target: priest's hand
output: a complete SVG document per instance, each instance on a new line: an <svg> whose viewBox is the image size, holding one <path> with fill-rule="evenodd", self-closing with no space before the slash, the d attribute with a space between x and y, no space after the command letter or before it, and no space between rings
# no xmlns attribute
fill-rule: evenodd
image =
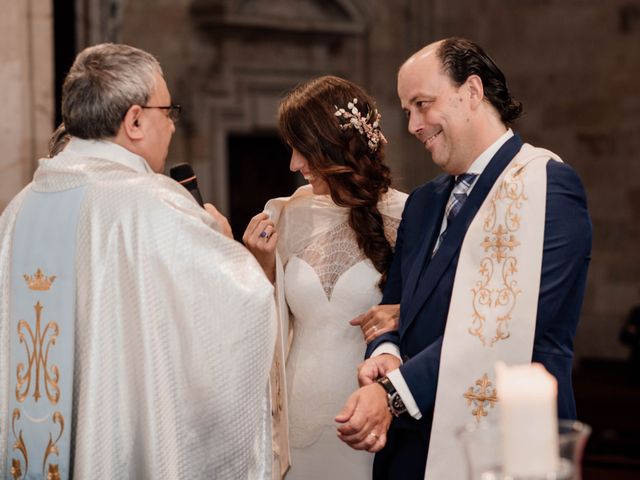
<svg viewBox="0 0 640 480"><path fill-rule="evenodd" d="M387 304L385 305L375 305L365 312L350 320L350 324L356 326L360 326L367 344L384 333L398 329L400 312L400 304Z"/></svg>
<svg viewBox="0 0 640 480"><path fill-rule="evenodd" d="M397 369L401 364L401 360L394 355L386 353L368 359L359 365L358 370L358 382L361 387L374 383L377 379L386 375L391 371Z"/></svg>
<svg viewBox="0 0 640 480"><path fill-rule="evenodd" d="M378 452L386 445L386 434L390 425L392 417L388 407L386 392L383 387L376 383L360 388L349 397L341 412L335 417L335 421L341 424L337 430L337 434L340 439L354 449L359 450L366 450L370 452Z"/></svg>
<svg viewBox="0 0 640 480"><path fill-rule="evenodd" d="M266 212L261 212L252 218L245 231L242 238L244 244L255 257L263 269L269 280L273 283L275 282L275 273L276 259L275 252L278 235L275 229L275 225Z"/></svg>
<svg viewBox="0 0 640 480"><path fill-rule="evenodd" d="M220 232L227 237L233 239L233 235L231 227L226 217L219 212L211 203L205 203L204 208L214 220L220 228Z"/></svg>

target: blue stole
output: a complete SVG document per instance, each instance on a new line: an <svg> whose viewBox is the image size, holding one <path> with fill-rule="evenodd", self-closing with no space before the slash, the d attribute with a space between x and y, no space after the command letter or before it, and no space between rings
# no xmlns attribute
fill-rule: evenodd
<svg viewBox="0 0 640 480"><path fill-rule="evenodd" d="M67 479L70 475L71 435L76 287L75 258L78 215L87 188L81 187L60 192L44 193L31 190L26 195L16 221L12 246L10 313L10 388L7 461L10 474L12 479Z"/></svg>

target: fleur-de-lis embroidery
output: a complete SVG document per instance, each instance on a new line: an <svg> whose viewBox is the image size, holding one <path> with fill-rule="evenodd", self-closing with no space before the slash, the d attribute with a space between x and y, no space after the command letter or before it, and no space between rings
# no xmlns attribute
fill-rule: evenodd
<svg viewBox="0 0 640 480"><path fill-rule="evenodd" d="M47 480L60 480L61 478L59 471L58 464L50 464L49 467L47 475Z"/></svg>
<svg viewBox="0 0 640 480"><path fill-rule="evenodd" d="M53 414L53 422L59 424L60 428L59 434L54 442L50 433L48 444L46 448L43 463L43 474L49 456L52 454L61 455L57 444L64 432L64 416L58 411ZM58 464L49 464L49 467L47 475L47 480L60 480L60 477L58 469Z"/></svg>
<svg viewBox="0 0 640 480"><path fill-rule="evenodd" d="M463 396L467 401L467 405L469 406L473 405L472 414L478 423L482 417L488 415L488 408L493 408L498 401L497 394L494 388L488 378L486 372L481 379L476 380L474 385L469 387Z"/></svg>
<svg viewBox="0 0 640 480"><path fill-rule="evenodd" d="M16 433L16 421L20 420L21 414L20 409L15 408L12 414L12 430L14 439L13 450L18 450L23 456L25 463L25 471L22 473L21 463L19 459L15 458L12 459L12 464L11 473L15 480L16 479L21 478L23 474L26 475L29 470L29 460L28 451L24 441L22 430Z"/></svg>
<svg viewBox="0 0 640 480"><path fill-rule="evenodd" d="M21 463L19 459L13 458L12 461L12 465L10 473L12 477L16 480L22 477Z"/></svg>

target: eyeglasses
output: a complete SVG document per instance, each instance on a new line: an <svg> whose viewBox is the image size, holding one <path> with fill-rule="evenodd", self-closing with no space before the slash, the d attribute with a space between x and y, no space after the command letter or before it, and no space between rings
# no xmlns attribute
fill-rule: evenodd
<svg viewBox="0 0 640 480"><path fill-rule="evenodd" d="M160 109L168 111L167 115L173 122L177 122L180 116L182 109L181 105L176 104L176 105L172 104L168 106L141 106L141 108L146 109Z"/></svg>

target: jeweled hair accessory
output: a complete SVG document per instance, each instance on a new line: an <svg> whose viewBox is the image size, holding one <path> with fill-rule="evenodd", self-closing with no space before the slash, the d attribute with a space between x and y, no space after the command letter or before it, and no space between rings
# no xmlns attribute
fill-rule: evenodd
<svg viewBox="0 0 640 480"><path fill-rule="evenodd" d="M344 123L339 125L342 130L350 128L354 128L363 135L366 136L368 145L371 151L374 152L378 149L380 143L388 143L380 129L380 122L381 116L377 110L369 111L364 118L357 107L358 98L355 98L347 104L347 109L336 107L335 116L348 120L348 123ZM371 123L372 116L375 117Z"/></svg>

